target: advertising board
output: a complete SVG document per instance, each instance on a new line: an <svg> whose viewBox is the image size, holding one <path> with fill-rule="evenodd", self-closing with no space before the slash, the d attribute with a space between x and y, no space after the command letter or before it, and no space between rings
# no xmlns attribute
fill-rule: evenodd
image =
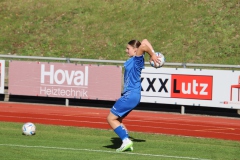
<svg viewBox="0 0 240 160"><path fill-rule="evenodd" d="M69 63L56 63L38 62L16 61L10 61L9 64L9 94L17 95L40 96L67 98L87 99L110 100L115 100L119 98L121 94L121 84L122 68L117 66L89 65L85 64L85 65Z"/></svg>
<svg viewBox="0 0 240 160"><path fill-rule="evenodd" d="M159 103L168 104L188 105L197 106L204 106L226 108L231 108L240 109L240 71L222 70L191 69L177 68L162 68L156 69L152 67L146 67L142 72L141 77L142 83L141 102Z"/></svg>

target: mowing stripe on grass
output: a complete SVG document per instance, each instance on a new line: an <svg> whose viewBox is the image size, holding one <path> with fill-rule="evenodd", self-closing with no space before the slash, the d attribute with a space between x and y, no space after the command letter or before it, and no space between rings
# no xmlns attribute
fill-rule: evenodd
<svg viewBox="0 0 240 160"><path fill-rule="evenodd" d="M158 157L171 158L180 159L197 160L211 160L209 159L196 158L190 157L173 156L165 155L149 154L134 153L124 152L107 151L103 150L84 149L72 148L53 147L45 146L33 146L23 145L7 144L0 144L0 146L16 147L29 148L35 148L50 149L63 150L80 151L96 152L109 153L125 154L141 156Z"/></svg>

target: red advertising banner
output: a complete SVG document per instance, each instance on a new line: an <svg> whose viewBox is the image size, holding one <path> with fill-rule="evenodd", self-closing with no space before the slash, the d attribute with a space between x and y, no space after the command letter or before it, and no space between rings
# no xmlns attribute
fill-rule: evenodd
<svg viewBox="0 0 240 160"><path fill-rule="evenodd" d="M121 81L122 69L121 67L106 65L108 66L94 65L86 65L67 63L57 63L37 62L15 61L11 61L9 64L9 94L18 95L43 96L65 98L89 99L108 100L115 100L119 98L121 94Z"/></svg>
<svg viewBox="0 0 240 160"><path fill-rule="evenodd" d="M184 75L172 74L171 79L172 77L172 82L173 82L171 86L172 90L171 93L171 97L176 98L196 99L211 100L212 100L212 88L213 78L212 76L198 75Z"/></svg>

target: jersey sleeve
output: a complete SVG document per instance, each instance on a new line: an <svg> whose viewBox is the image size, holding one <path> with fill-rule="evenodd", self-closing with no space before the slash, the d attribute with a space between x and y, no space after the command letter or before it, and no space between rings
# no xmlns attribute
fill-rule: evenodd
<svg viewBox="0 0 240 160"><path fill-rule="evenodd" d="M134 65L135 69L139 70L138 69L141 71L144 67L144 62L145 64L144 59L144 55L140 56L136 56L134 57L135 59L135 67Z"/></svg>

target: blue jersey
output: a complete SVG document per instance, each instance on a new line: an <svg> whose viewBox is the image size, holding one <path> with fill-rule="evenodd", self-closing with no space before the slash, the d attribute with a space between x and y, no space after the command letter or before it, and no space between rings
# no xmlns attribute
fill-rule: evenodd
<svg viewBox="0 0 240 160"><path fill-rule="evenodd" d="M143 55L138 57L137 56L133 57L126 61L124 65L125 69L124 76L124 90L123 94L115 103L111 110L111 112L115 115L120 117L124 117L128 115L139 103L141 98L141 71L144 67L144 57Z"/></svg>
<svg viewBox="0 0 240 160"><path fill-rule="evenodd" d="M125 93L129 91L134 91L141 92L141 72L144 67L144 55L140 56L136 56L132 57L125 62L124 65L125 70L124 75L124 88L123 93Z"/></svg>

